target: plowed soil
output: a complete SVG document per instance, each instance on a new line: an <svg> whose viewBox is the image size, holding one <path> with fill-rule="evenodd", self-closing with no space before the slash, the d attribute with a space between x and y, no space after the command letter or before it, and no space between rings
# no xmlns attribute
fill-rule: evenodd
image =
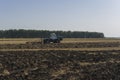
<svg viewBox="0 0 120 80"><path fill-rule="evenodd" d="M61 51L57 50L57 51L52 50L48 51L6 51L0 52L0 74L0 79L3 80L119 80L120 78L120 52L89 52L71 51Z"/></svg>
<svg viewBox="0 0 120 80"><path fill-rule="evenodd" d="M102 42L96 41L78 42L80 41L73 43L68 43L52 44L54 43L48 44L43 44L36 42L37 43L17 44L0 44L0 80L120 80L120 43L117 39L117 41L108 41Z"/></svg>
<svg viewBox="0 0 120 80"><path fill-rule="evenodd" d="M54 44L56 43L46 44L36 43L38 42L34 43L24 44L0 44L0 49L39 49L54 48L99 48L114 47L120 47L120 42L84 42L80 43L82 42L72 43L60 43Z"/></svg>

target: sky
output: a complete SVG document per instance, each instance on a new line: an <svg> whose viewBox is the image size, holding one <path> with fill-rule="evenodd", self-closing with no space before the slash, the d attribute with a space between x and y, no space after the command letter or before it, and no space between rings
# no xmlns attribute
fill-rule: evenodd
<svg viewBox="0 0 120 80"><path fill-rule="evenodd" d="M45 30L55 30L74 31L83 31L98 32L102 32L104 33L106 37L120 37L120 0L0 0L0 30L17 29L26 29Z"/></svg>

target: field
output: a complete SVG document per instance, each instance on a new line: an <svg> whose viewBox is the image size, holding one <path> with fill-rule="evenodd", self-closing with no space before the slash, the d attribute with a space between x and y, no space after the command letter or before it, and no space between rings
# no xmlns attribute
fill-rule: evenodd
<svg viewBox="0 0 120 80"><path fill-rule="evenodd" d="M0 80L120 80L120 39L79 39L81 38L74 39L76 38L68 39L69 38L64 39L61 43L56 44L50 43L52 44L43 44L39 42L43 39L33 38L35 39L30 38L26 38L14 39L10 38L8 39L0 39Z"/></svg>

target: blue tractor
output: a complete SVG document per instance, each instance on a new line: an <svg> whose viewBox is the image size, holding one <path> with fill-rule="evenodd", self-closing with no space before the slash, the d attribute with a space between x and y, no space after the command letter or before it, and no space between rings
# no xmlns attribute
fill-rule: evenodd
<svg viewBox="0 0 120 80"><path fill-rule="evenodd" d="M61 36L57 36L55 33L51 33L49 38L44 38L43 41L44 44L55 43L60 43L61 40L62 42L63 38Z"/></svg>

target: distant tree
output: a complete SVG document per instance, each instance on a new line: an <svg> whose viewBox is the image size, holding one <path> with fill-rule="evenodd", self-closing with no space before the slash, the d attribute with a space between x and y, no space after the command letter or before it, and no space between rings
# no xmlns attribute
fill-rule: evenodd
<svg viewBox="0 0 120 80"><path fill-rule="evenodd" d="M0 30L0 38L38 38L43 37L41 38L49 37L50 33L55 33L60 36L63 36L65 38L104 38L104 34L103 33L95 32L90 32L76 31L56 31L42 30L28 30L20 29L18 30L14 29L12 30Z"/></svg>

